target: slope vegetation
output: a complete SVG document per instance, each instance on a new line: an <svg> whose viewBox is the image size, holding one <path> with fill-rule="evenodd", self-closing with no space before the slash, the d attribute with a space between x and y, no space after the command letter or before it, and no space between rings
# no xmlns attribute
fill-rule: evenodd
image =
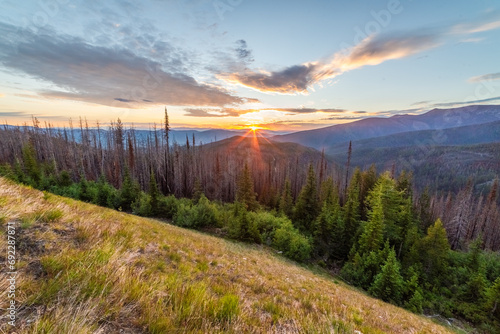
<svg viewBox="0 0 500 334"><path fill-rule="evenodd" d="M18 273L16 296L18 311L15 329L2 322L1 332L34 333L318 333L450 333L447 329L436 324L427 319L369 297L329 278L315 274L276 255L268 249L236 243L172 226L163 222L134 216L37 191L0 178L0 217L3 227L0 241L3 257L7 246L6 223L16 222L17 269ZM0 284L2 309L6 308L7 281L2 277Z"/></svg>

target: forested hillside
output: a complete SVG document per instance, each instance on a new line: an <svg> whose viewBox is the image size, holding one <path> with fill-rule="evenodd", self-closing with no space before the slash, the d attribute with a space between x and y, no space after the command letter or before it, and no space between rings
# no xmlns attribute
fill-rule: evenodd
<svg viewBox="0 0 500 334"><path fill-rule="evenodd" d="M475 197L470 183L458 192L440 196L427 192L414 193L412 173L377 172L375 168L340 171L319 152L292 144L274 144L249 132L248 139L238 137L210 145L196 145L196 138L187 139L185 146L169 145L168 116L163 138L156 131L141 144L135 139L133 129L125 131L119 120L111 128L103 146L99 130L81 144L71 140L71 130L65 135L50 136L50 129L1 129L1 174L13 180L53 193L144 216L171 219L174 224L184 227L199 229L228 238L269 246L295 261L318 264L335 273L351 284L363 288L371 295L418 313L439 314L447 318L459 318L486 332L494 333L499 326L500 277L500 260L497 252L500 248L500 214L498 204L498 179L492 183L486 196ZM88 129L82 124L80 130L84 139Z"/></svg>
<svg viewBox="0 0 500 334"><path fill-rule="evenodd" d="M230 241L177 227L158 220L143 218L60 197L18 185L0 177L0 225L5 226L9 222L16 224L18 275L16 301L19 307L15 330L19 334L42 333L72 334L121 333L232 333L347 333L401 333L405 332L434 333L453 333L451 326L443 327L426 318L374 299L317 270L311 271L283 258L267 247ZM2 321L0 331L7 332L13 327ZM0 248L7 249L7 238L0 238ZM2 278L0 286L6 292L8 281Z"/></svg>

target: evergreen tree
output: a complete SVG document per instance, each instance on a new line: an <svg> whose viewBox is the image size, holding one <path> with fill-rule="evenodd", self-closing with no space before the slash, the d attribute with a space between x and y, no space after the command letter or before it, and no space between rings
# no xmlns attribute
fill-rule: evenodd
<svg viewBox="0 0 500 334"><path fill-rule="evenodd" d="M113 207L114 205L113 192L114 189L107 182L104 174L101 174L98 180L97 185L97 189L96 204L105 207Z"/></svg>
<svg viewBox="0 0 500 334"><path fill-rule="evenodd" d="M290 218L292 217L293 209L293 199L291 191L291 187L290 180L287 178L285 182L284 188L280 199L279 208L280 212L284 214L288 217Z"/></svg>
<svg viewBox="0 0 500 334"><path fill-rule="evenodd" d="M241 174L237 183L237 187L236 200L241 203L244 204L245 208L252 211L258 209L258 204L256 198L256 194L254 190L254 184L252 176L249 167L246 162L243 171Z"/></svg>
<svg viewBox="0 0 500 334"><path fill-rule="evenodd" d="M494 282L491 287L487 290L486 295L486 302L485 307L488 313L498 321L500 321L500 277L498 277Z"/></svg>
<svg viewBox="0 0 500 334"><path fill-rule="evenodd" d="M313 229L314 223L319 213L318 196L317 192L316 175L312 163L309 166L307 180L300 193L295 206L294 215L294 225L301 231L309 234L313 234Z"/></svg>
<svg viewBox="0 0 500 334"><path fill-rule="evenodd" d="M373 283L369 290L370 293L377 297L389 302L400 304L404 286L404 282L400 272L400 265L396 257L394 249L390 249L389 255L382 268L380 273L376 275Z"/></svg>
<svg viewBox="0 0 500 334"><path fill-rule="evenodd" d="M361 172L357 167L350 182L347 194L347 200L343 208L344 216L344 234L343 238L345 243L345 251L346 255L355 243L355 238L359 228L361 216L360 213L360 194Z"/></svg>
<svg viewBox="0 0 500 334"><path fill-rule="evenodd" d="M376 166L373 163L368 170L361 173L360 185L359 190L359 198L360 208L361 220L367 220L367 213L368 209L366 205L365 200L370 191L374 188L377 180Z"/></svg>
<svg viewBox="0 0 500 334"><path fill-rule="evenodd" d="M439 277L447 271L449 263L449 257L450 245L447 238L446 232L440 219L437 219L433 226L429 227L427 231L427 235L422 239L420 249L421 261L425 275L426 274L428 282L436 282L439 286Z"/></svg>
<svg viewBox="0 0 500 334"><path fill-rule="evenodd" d="M205 195L204 194L201 187L201 184L198 178L196 178L194 183L193 196L193 201L196 205L197 204L201 197Z"/></svg>
<svg viewBox="0 0 500 334"><path fill-rule="evenodd" d="M78 198L83 201L88 202L93 202L94 200L94 196L93 196L89 182L86 179L84 174L83 173L80 177L79 186Z"/></svg>
<svg viewBox="0 0 500 334"><path fill-rule="evenodd" d="M428 227L432 225L433 221L431 211L431 198L429 193L429 189L430 188L426 187L421 195L419 196L417 204L418 221L420 222L420 227L421 231L426 231Z"/></svg>
<svg viewBox="0 0 500 334"><path fill-rule="evenodd" d="M123 211L130 211L132 208L132 204L136 201L140 194L140 190L138 185L132 178L127 167L125 167L124 174L124 178L122 183L122 187L120 191L120 206Z"/></svg>
<svg viewBox="0 0 500 334"><path fill-rule="evenodd" d="M341 261L344 257L344 244L343 240L344 228L341 211L338 201L328 200L325 200L321 211L315 223L314 234L314 245L317 255L327 260L331 255L337 259Z"/></svg>
<svg viewBox="0 0 500 334"><path fill-rule="evenodd" d="M61 187L70 187L73 182L71 178L71 176L68 171L64 170L59 174L58 183L58 185Z"/></svg>
<svg viewBox="0 0 500 334"><path fill-rule="evenodd" d="M382 196L374 195L371 200L371 209L368 213L368 220L364 227L363 231L359 239L359 249L361 254L368 253L374 251L378 251L383 244L384 230L384 213L382 203Z"/></svg>
<svg viewBox="0 0 500 334"><path fill-rule="evenodd" d="M150 173L149 188L149 199L151 210L151 214L154 216L158 215L159 211L159 201L160 195L161 195L157 184L155 175L153 170L151 169Z"/></svg>
<svg viewBox="0 0 500 334"><path fill-rule="evenodd" d="M333 179L332 177L328 177L327 179L322 182L320 186L319 201L322 204L326 201L330 202L328 203L333 203L335 200L338 204L339 199L338 198L338 193L334 186Z"/></svg>
<svg viewBox="0 0 500 334"><path fill-rule="evenodd" d="M23 163L27 174L29 178L29 182L33 187L37 187L40 183L42 177L40 168L38 163L34 146L30 143L27 143L22 149Z"/></svg>

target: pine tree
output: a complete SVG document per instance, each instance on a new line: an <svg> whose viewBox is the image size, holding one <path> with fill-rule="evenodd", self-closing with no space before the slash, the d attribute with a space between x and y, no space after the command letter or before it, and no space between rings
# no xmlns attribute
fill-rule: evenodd
<svg viewBox="0 0 500 334"><path fill-rule="evenodd" d="M40 168L37 159L35 149L32 143L30 142L22 148L23 161L26 172L30 180L31 186L37 187L40 183L42 177Z"/></svg>
<svg viewBox="0 0 500 334"><path fill-rule="evenodd" d="M361 177L359 189L359 198L360 208L361 220L367 220L367 213L368 209L365 203L365 200L370 191L374 188L377 180L377 175L376 168L373 163L368 170L361 173Z"/></svg>
<svg viewBox="0 0 500 334"><path fill-rule="evenodd" d="M361 218L360 211L360 194L361 172L357 167L350 182L347 194L347 200L343 208L344 216L344 235L346 254L347 254L355 242L355 238L359 227Z"/></svg>
<svg viewBox="0 0 500 334"><path fill-rule="evenodd" d="M236 200L244 205L247 210L255 210L259 207L256 199L256 194L254 190L254 184L252 176L249 167L246 162L244 168L239 178L237 184L237 189Z"/></svg>
<svg viewBox="0 0 500 334"><path fill-rule="evenodd" d="M136 182L131 178L128 168L125 168L124 174L124 178L122 183L122 187L120 193L120 206L123 211L130 211L132 208L132 204L136 201L140 194L140 190Z"/></svg>
<svg viewBox="0 0 500 334"><path fill-rule="evenodd" d="M432 282L439 282L439 277L447 271L449 258L450 245L447 237L446 232L440 219L437 219L433 226L429 227L427 231L427 235L422 239L420 248L421 260L424 272L427 277L427 281Z"/></svg>
<svg viewBox="0 0 500 334"><path fill-rule="evenodd" d="M498 277L494 282L491 287L487 290L486 295L486 302L485 307L488 313L490 314L498 320L496 321L500 321L500 277Z"/></svg>
<svg viewBox="0 0 500 334"><path fill-rule="evenodd" d="M320 186L319 201L322 204L326 201L330 202L328 203L333 203L335 200L338 204L338 195L337 191L334 186L333 179L332 177L328 177L327 179L322 182Z"/></svg>
<svg viewBox="0 0 500 334"><path fill-rule="evenodd" d="M196 178L194 183L193 196L193 200L194 204L197 204L201 197L205 195L204 194L201 187L201 184L198 178Z"/></svg>
<svg viewBox="0 0 500 334"><path fill-rule="evenodd" d="M151 210L151 214L154 216L158 215L159 211L159 202L160 192L157 184L155 175L153 170L151 169L150 173L149 188L149 199Z"/></svg>
<svg viewBox="0 0 500 334"><path fill-rule="evenodd" d="M295 206L294 215L294 225L301 231L309 234L313 234L313 225L319 213L318 196L317 192L316 175L312 164L309 165L307 180L300 193Z"/></svg>
<svg viewBox="0 0 500 334"><path fill-rule="evenodd" d="M344 255L344 244L343 242L344 228L341 211L338 201L334 201L331 195L331 198L324 201L322 209L315 223L314 232L314 242L315 250L318 255L326 260L331 256L333 256L337 259L343 259Z"/></svg>
<svg viewBox="0 0 500 334"><path fill-rule="evenodd" d="M280 199L279 208L280 212L284 214L288 217L290 218L292 217L293 209L293 199L291 191L291 187L290 180L287 178L285 182L284 188Z"/></svg>
<svg viewBox="0 0 500 334"><path fill-rule="evenodd" d="M105 207L113 207L114 203L112 196L113 192L113 190L109 184L108 184L104 175L105 174L101 174L98 180L97 185L97 191L96 204Z"/></svg>
<svg viewBox="0 0 500 334"><path fill-rule="evenodd" d="M404 282L400 272L400 265L396 257L395 249L390 249L389 255L382 268L380 273L376 275L373 283L369 290L370 293L377 297L389 302L400 304L404 286Z"/></svg>
<svg viewBox="0 0 500 334"><path fill-rule="evenodd" d="M88 202L93 202L94 199L90 189L90 186L83 173L82 173L80 177L79 188L78 198L83 201Z"/></svg>
<svg viewBox="0 0 500 334"><path fill-rule="evenodd" d="M368 220L359 239L359 249L361 254L368 253L373 251L377 251L381 248L383 244L384 230L384 213L382 204L382 200L381 196L373 196L371 202L371 209L368 214Z"/></svg>

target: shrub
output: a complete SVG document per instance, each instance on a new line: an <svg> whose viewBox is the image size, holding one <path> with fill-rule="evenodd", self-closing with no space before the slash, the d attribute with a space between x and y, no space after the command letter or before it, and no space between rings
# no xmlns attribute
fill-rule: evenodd
<svg viewBox="0 0 500 334"><path fill-rule="evenodd" d="M159 199L158 210L158 215L161 217L171 219L175 216L178 210L179 205L179 201L175 196L171 195L170 195L166 197L162 197Z"/></svg>
<svg viewBox="0 0 500 334"><path fill-rule="evenodd" d="M307 260L310 256L311 250L311 245L310 240L303 235L294 227L290 221L286 221L276 230L274 234L273 247L283 252L284 255L293 260L298 261L303 261Z"/></svg>
<svg viewBox="0 0 500 334"><path fill-rule="evenodd" d="M209 226L217 226L217 217L218 215L216 205L211 203L203 194L200 199L196 205L188 205L181 203L174 218L174 223L180 226L192 228L197 228Z"/></svg>
<svg viewBox="0 0 500 334"><path fill-rule="evenodd" d="M132 212L137 215L145 217L149 217L152 216L152 209L150 200L148 195L141 192L139 196L133 204L132 202Z"/></svg>
<svg viewBox="0 0 500 334"><path fill-rule="evenodd" d="M273 240L275 231L283 225L287 223L291 223L289 219L285 217L277 217L273 214L269 212L263 211L249 213L249 218L254 221L257 229L262 237L263 241L268 245L271 245Z"/></svg>
<svg viewBox="0 0 500 334"><path fill-rule="evenodd" d="M241 203L237 203L234 207L233 218L229 220L228 231L228 236L231 238L246 241L260 243L262 242L262 239L254 219L253 220L246 208Z"/></svg>

